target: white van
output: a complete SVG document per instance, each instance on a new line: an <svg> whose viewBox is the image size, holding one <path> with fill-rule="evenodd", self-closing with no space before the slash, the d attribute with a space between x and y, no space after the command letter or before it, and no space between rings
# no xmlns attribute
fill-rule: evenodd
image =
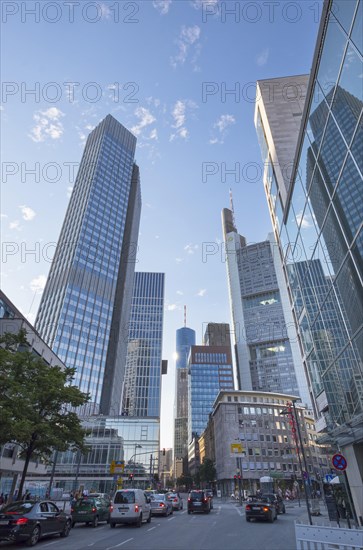
<svg viewBox="0 0 363 550"><path fill-rule="evenodd" d="M144 522L150 523L151 519L151 513L150 498L140 489L129 489L117 490L114 496L110 516L110 527L114 528L116 524L130 523L134 523L137 527L141 527L142 523Z"/></svg>

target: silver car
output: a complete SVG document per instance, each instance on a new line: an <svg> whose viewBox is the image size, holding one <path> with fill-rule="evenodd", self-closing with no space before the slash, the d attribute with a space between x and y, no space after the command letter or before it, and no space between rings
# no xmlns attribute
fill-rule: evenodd
<svg viewBox="0 0 363 550"><path fill-rule="evenodd" d="M172 508L175 510L182 510L183 508L183 500L178 493L167 493L167 498L172 504Z"/></svg>
<svg viewBox="0 0 363 550"><path fill-rule="evenodd" d="M151 515L162 515L167 516L173 513L173 509L171 501L168 500L166 494L156 494L150 496L151 500Z"/></svg>

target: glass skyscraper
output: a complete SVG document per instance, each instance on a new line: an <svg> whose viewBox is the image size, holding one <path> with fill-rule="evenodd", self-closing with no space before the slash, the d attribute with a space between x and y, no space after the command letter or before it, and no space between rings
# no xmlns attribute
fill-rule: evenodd
<svg viewBox="0 0 363 550"><path fill-rule="evenodd" d="M191 346L195 345L196 341L196 332L185 326L176 331L176 369L175 398L174 440L174 459L182 459L187 456L188 438L188 359Z"/></svg>
<svg viewBox="0 0 363 550"><path fill-rule="evenodd" d="M363 521L361 456L363 451L363 369L362 365L363 345L363 231L362 227L363 187L362 66L363 62L362 3L357 0L327 0L324 5L310 79L304 77L307 84L306 94L301 93L294 76L258 82L255 120L265 167L264 183L274 230L283 260L294 316L298 331L315 412L317 429L326 434L320 439L335 444L346 457L349 465L347 473L357 516ZM276 144L289 142L296 148L289 161L289 175L287 186L281 177L284 162L278 155ZM294 118L293 107L287 115L289 99L282 91L287 89L294 90L294 104L300 103L300 115ZM274 122L283 105L286 115L277 128ZM275 93L272 100L267 97L266 90L273 87ZM293 122L300 121L299 127L292 133Z"/></svg>
<svg viewBox="0 0 363 550"><path fill-rule="evenodd" d="M134 161L136 138L109 114L88 136L72 194L36 320L36 329L67 366L76 368L75 382L81 390L91 394L91 401L80 414L119 414L126 355L128 327L141 207L139 170Z"/></svg>
<svg viewBox="0 0 363 550"><path fill-rule="evenodd" d="M188 443L197 435L200 436L205 429L208 423L209 415L212 412L213 404L220 390L234 390L232 359L231 349L227 346L205 346L192 346L189 361L188 392L188 400L189 404L188 417Z"/></svg>
<svg viewBox="0 0 363 550"><path fill-rule="evenodd" d="M123 395L122 414L127 416L146 417L160 417L161 376L162 372L162 345L164 301L164 285L165 275L161 273L155 273L135 272L134 279L128 341L128 347Z"/></svg>
<svg viewBox="0 0 363 550"><path fill-rule="evenodd" d="M283 277L281 262L274 239L248 245L244 237L238 234L234 224L232 210L223 209L222 217L226 247L226 259L232 316L234 328L233 332L237 361L237 375L239 388L245 390L267 391L300 396L305 406L311 407L310 399L295 330L289 307L286 284Z"/></svg>

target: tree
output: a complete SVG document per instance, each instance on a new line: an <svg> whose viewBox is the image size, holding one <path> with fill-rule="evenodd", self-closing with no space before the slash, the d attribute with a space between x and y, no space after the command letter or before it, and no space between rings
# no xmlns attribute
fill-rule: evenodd
<svg viewBox="0 0 363 550"><path fill-rule="evenodd" d="M14 443L22 449L21 456L25 460L18 494L21 499L25 479L31 458L49 459L54 450L64 451L68 449L86 451L85 440L86 431L82 427L77 414L69 409L86 404L90 397L73 384L75 369L66 367L50 366L40 357L29 351L25 330L21 330L18 334L5 333L0 339L0 444Z"/></svg>
<svg viewBox="0 0 363 550"><path fill-rule="evenodd" d="M215 468L212 460L207 458L204 458L199 470L200 480L206 482L213 482L216 478L216 470Z"/></svg>

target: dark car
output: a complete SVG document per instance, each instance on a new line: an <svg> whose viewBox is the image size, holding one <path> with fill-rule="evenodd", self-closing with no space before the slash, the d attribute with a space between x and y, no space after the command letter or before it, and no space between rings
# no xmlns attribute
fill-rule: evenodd
<svg viewBox="0 0 363 550"><path fill-rule="evenodd" d="M188 515L196 511L200 512L209 513L211 509L211 505L210 500L206 494L204 490L193 490L189 493L188 500Z"/></svg>
<svg viewBox="0 0 363 550"><path fill-rule="evenodd" d="M86 523L86 525L92 524L93 527L97 527L99 522L102 521L109 523L110 519L110 501L100 497L89 497L82 497L73 504L71 509L72 521L72 527L77 523Z"/></svg>
<svg viewBox="0 0 363 550"><path fill-rule="evenodd" d="M30 501L16 501L4 507L0 511L0 540L16 541L17 542L24 541L27 546L34 546L43 536L59 534L62 537L68 537L71 527L71 517L62 511L52 501Z"/></svg>
<svg viewBox="0 0 363 550"><path fill-rule="evenodd" d="M277 514L285 514L286 510L285 505L282 498L277 495L273 493L265 493L261 496L270 502L270 503L275 505L277 512Z"/></svg>
<svg viewBox="0 0 363 550"><path fill-rule="evenodd" d="M277 510L275 504L266 499L259 495L247 497L247 503L245 509L246 520L248 523L252 519L262 519L271 523L277 518Z"/></svg>
<svg viewBox="0 0 363 550"><path fill-rule="evenodd" d="M209 498L210 502L210 508L213 509L213 490L211 489L206 489L205 492L207 497Z"/></svg>

